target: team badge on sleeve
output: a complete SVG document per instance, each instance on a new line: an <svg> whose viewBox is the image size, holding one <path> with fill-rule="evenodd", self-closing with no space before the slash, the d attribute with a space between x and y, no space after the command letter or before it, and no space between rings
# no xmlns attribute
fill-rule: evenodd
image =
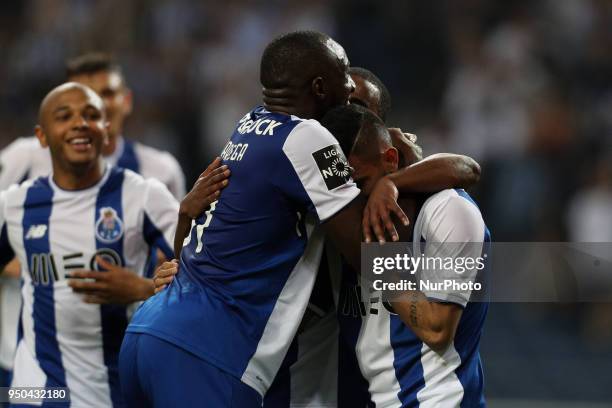
<svg viewBox="0 0 612 408"><path fill-rule="evenodd" d="M123 224L116 212L112 207L104 207L100 209L100 215L96 223L96 237L101 241L105 243L112 243L117 241L123 236Z"/></svg>
<svg viewBox="0 0 612 408"><path fill-rule="evenodd" d="M351 174L351 169L346 158L338 144L333 144L317 151L312 154L317 164L319 170L327 186L328 190L334 189L348 182Z"/></svg>

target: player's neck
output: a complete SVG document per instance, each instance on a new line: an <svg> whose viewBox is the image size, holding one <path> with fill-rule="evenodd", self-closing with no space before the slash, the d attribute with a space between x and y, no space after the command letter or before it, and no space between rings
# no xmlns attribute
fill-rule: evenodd
<svg viewBox="0 0 612 408"><path fill-rule="evenodd" d="M104 174L104 161L100 158L95 163L84 166L70 166L70 168L65 168L55 163L53 165L53 182L60 188L64 190L79 190L86 189L95 185L101 180Z"/></svg>
<svg viewBox="0 0 612 408"><path fill-rule="evenodd" d="M303 119L309 119L316 118L316 108L313 102L303 95L301 95L298 91L287 88L271 89L264 88L262 92L263 102L264 107L270 112L286 114L287 115L293 115Z"/></svg>
<svg viewBox="0 0 612 408"><path fill-rule="evenodd" d="M288 106L274 105L264 104L264 106L268 111L276 113L281 113L287 115L293 115L298 117L302 119L313 119L317 117L313 112L293 106Z"/></svg>

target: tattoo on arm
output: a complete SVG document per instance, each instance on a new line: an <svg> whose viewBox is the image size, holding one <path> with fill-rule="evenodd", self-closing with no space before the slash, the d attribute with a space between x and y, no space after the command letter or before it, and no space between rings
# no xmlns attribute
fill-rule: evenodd
<svg viewBox="0 0 612 408"><path fill-rule="evenodd" d="M410 301L410 311L409 316L411 325L415 327L418 327L418 320L417 295L415 294L411 294Z"/></svg>

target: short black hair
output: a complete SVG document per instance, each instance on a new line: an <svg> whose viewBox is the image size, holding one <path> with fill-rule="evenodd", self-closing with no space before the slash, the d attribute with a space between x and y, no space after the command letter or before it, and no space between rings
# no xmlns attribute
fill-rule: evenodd
<svg viewBox="0 0 612 408"><path fill-rule="evenodd" d="M321 124L339 141L341 149L348 155L355 153L361 155L368 155L376 152L378 144L381 140L390 146L392 145L392 141L384 123L375 113L362 106L353 104L351 105L344 105L330 110L321 120Z"/></svg>
<svg viewBox="0 0 612 408"><path fill-rule="evenodd" d="M279 36L266 46L261 59L260 70L260 82L264 87L273 88L283 87L293 83L297 80L310 79L305 76L310 76L316 69L320 69L328 60L329 51L325 44L330 38L327 34L315 31L296 31Z"/></svg>
<svg viewBox="0 0 612 408"><path fill-rule="evenodd" d="M356 75L360 77L373 84L380 92L380 98L378 110L380 114L380 118L386 123L387 115L391 107L391 97L389 92L387 88L381 80L373 73L369 70L361 67L350 67L348 72L352 75Z"/></svg>
<svg viewBox="0 0 612 408"><path fill-rule="evenodd" d="M121 74L121 68L110 54L102 52L91 52L69 59L66 63L66 75L68 78L79 75L97 73L103 71L116 72Z"/></svg>

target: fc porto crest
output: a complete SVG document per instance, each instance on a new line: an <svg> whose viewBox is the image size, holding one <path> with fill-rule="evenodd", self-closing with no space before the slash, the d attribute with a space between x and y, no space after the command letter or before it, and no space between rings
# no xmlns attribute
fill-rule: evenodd
<svg viewBox="0 0 612 408"><path fill-rule="evenodd" d="M97 238L104 243L113 243L118 241L123 235L123 224L116 211L116 210L111 207L104 207L100 209L100 214L95 226L95 233Z"/></svg>

